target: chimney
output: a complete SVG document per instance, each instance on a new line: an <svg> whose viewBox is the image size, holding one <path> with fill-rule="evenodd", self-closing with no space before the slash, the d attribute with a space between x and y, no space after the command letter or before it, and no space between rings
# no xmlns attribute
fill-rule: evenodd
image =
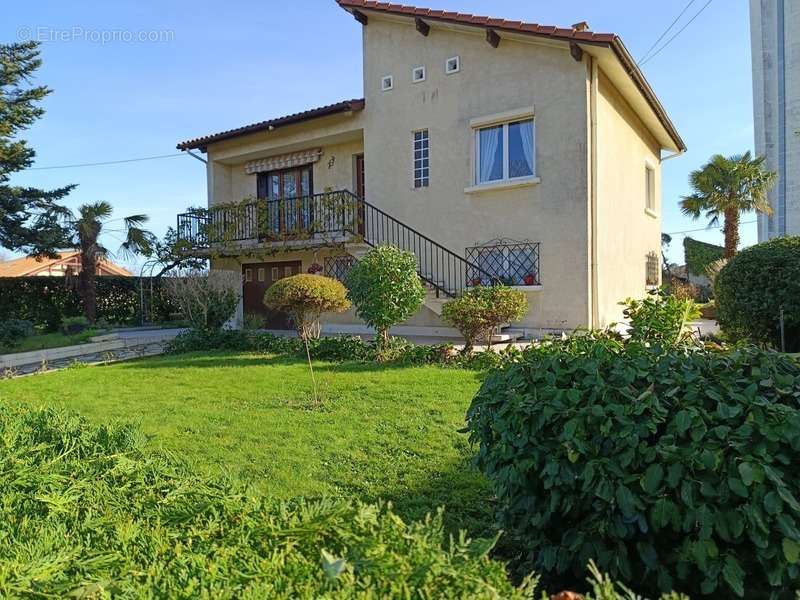
<svg viewBox="0 0 800 600"><path fill-rule="evenodd" d="M583 21L576 23L571 26L573 30L577 32L581 32L589 30L589 26L587 22L586 21Z"/></svg>

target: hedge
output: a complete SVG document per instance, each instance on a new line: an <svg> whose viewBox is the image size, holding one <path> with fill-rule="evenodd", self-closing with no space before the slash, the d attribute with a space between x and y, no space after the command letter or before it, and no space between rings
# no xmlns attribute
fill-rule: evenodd
<svg viewBox="0 0 800 600"><path fill-rule="evenodd" d="M509 364L487 377L468 412L471 441L480 444L476 463L491 481L497 497L499 523L512 539L524 567L554 579L575 577L591 557L613 577L636 581L640 589L665 591L675 587L696 596L782 598L800 582L800 480L797 476L797 456L800 449L800 364L787 355L745 347L726 352L688 350L664 352L655 347L604 337L587 336L527 349L521 361Z"/></svg>
<svg viewBox="0 0 800 600"><path fill-rule="evenodd" d="M82 309L76 281L58 277L20 277L16 278L0 278L0 319L18 319L27 320L50 331L57 330L63 318L82 315ZM97 318L116 324L137 324L141 321L139 279L132 277L112 277L105 276L96 278L97 294ZM162 289L160 280L153 280L154 286L152 320L165 321L180 310ZM150 284L146 281L145 285L149 295Z"/></svg>
<svg viewBox="0 0 800 600"><path fill-rule="evenodd" d="M684 248L686 266L689 273L696 276L706 276L706 270L709 265L724 256L724 247L696 240L686 237L683 242Z"/></svg>
<svg viewBox="0 0 800 600"><path fill-rule="evenodd" d="M783 335L786 351L800 352L800 236L784 236L746 248L737 254L720 272L715 283L715 291L718 321L724 333L735 339L748 338L756 342L769 344L776 348L781 349L781 310L784 318Z"/></svg>

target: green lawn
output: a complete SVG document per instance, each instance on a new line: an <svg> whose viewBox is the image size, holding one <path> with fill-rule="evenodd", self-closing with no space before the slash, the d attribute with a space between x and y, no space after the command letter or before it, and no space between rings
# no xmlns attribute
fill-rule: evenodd
<svg viewBox="0 0 800 600"><path fill-rule="evenodd" d="M61 347L85 343L89 341L91 337L100 335L104 332L94 329L90 329L76 334L69 335L59 332L36 334L26 338L18 345L11 348L4 348L0 347L0 353L14 353L31 351Z"/></svg>
<svg viewBox="0 0 800 600"><path fill-rule="evenodd" d="M317 363L315 369L323 398L321 405L313 403L307 365L298 360L255 355L221 353L167 357L82 368L0 382L0 401L69 407L97 422L121 420L138 422L151 439L151 445L172 451L200 470L217 475L220 471L256 486L257 490L280 497L328 495L351 496L370 501L380 498L391 500L401 515L416 519L444 504L449 526L467 528L473 535L490 532L491 499L485 479L468 464L474 452L463 433L464 414L481 381L477 372L432 367L406 367L348 363L343 364Z"/></svg>

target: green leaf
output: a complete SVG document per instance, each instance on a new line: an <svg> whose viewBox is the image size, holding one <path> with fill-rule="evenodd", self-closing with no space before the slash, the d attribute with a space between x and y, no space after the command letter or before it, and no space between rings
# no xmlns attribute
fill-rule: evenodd
<svg viewBox="0 0 800 600"><path fill-rule="evenodd" d="M765 496L763 502L765 508L768 514L774 515L780 512L782 508L782 502L779 495L773 491L769 491Z"/></svg>
<svg viewBox="0 0 800 600"><path fill-rule="evenodd" d="M689 412L685 409L678 412L675 418L676 428L679 434L682 435L688 430L691 424L692 418Z"/></svg>
<svg viewBox="0 0 800 600"><path fill-rule="evenodd" d="M793 495L786 487L782 486L778 486L777 489L779 495L792 509L796 511L800 511L800 506L796 499Z"/></svg>
<svg viewBox="0 0 800 600"><path fill-rule="evenodd" d="M753 468L751 464L747 462L743 462L738 465L738 470L742 480L745 486L751 486L753 482L754 475Z"/></svg>
<svg viewBox="0 0 800 600"><path fill-rule="evenodd" d="M641 481L642 488L649 494L654 494L659 490L664 474L664 469L660 464L654 463L648 467Z"/></svg>
<svg viewBox="0 0 800 600"><path fill-rule="evenodd" d="M722 571L724 579L737 596L744 597L743 579L745 574L735 557L728 555L725 559Z"/></svg>
<svg viewBox="0 0 800 600"><path fill-rule="evenodd" d="M749 493L746 487L740 479L732 477L729 477L727 481L728 481L728 486L732 492L739 496L743 498L749 498Z"/></svg>
<svg viewBox="0 0 800 600"><path fill-rule="evenodd" d="M677 488L681 480L683 472L683 466L679 463L675 463L668 466L667 481L668 485L672 488Z"/></svg>
<svg viewBox="0 0 800 600"><path fill-rule="evenodd" d="M620 484L617 488L616 493L616 500L621 510L625 516L633 516L635 512L634 497L630 490L624 485Z"/></svg>
<svg viewBox="0 0 800 600"><path fill-rule="evenodd" d="M788 538L783 538L782 543L783 554L789 564L797 564L800 560L800 544L793 540Z"/></svg>

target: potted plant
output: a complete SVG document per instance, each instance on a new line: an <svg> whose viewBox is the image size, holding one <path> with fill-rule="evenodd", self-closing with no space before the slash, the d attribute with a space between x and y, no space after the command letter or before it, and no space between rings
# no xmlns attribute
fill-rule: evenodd
<svg viewBox="0 0 800 600"><path fill-rule="evenodd" d="M481 285L483 283L482 282L481 278L477 277L475 278L473 278L471 282L472 286L476 287Z"/></svg>
<svg viewBox="0 0 800 600"><path fill-rule="evenodd" d="M307 272L310 274L315 274L321 272L323 269L322 265L316 262L314 262L308 267Z"/></svg>
<svg viewBox="0 0 800 600"><path fill-rule="evenodd" d="M523 278L524 284L527 286L531 286L536 285L536 281L535 276L531 273L527 273Z"/></svg>

